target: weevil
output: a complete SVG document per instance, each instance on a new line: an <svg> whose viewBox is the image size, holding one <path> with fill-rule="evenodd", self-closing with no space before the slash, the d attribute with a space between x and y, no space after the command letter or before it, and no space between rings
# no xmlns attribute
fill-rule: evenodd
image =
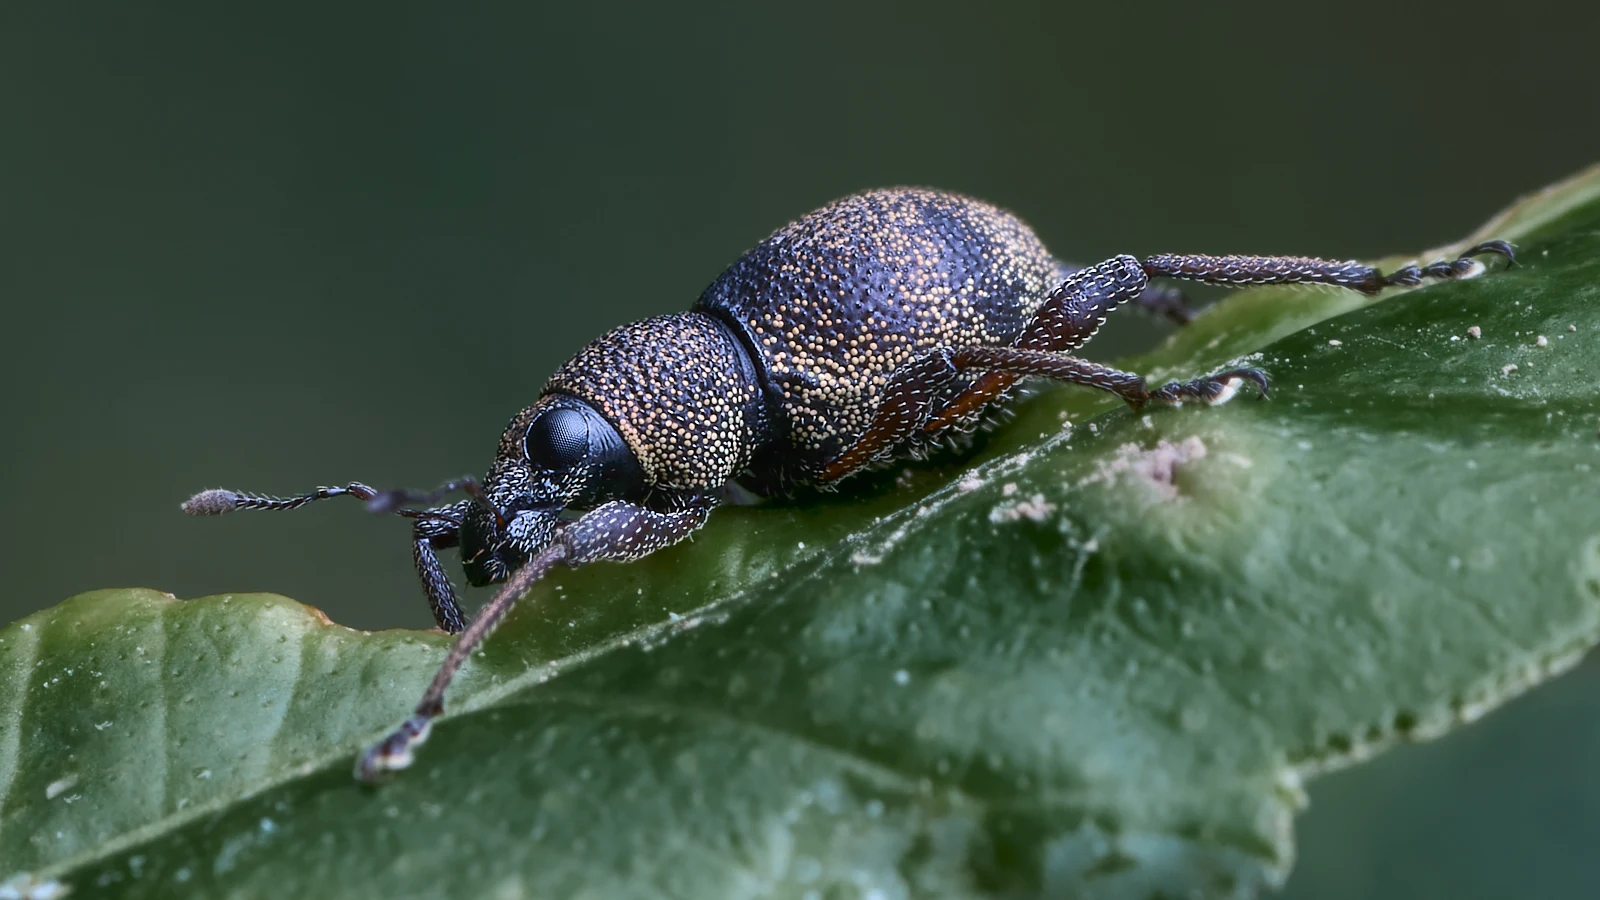
<svg viewBox="0 0 1600 900"><path fill-rule="evenodd" d="M512 417L485 478L456 480L429 494L376 490L358 482L286 498L215 489L198 493L182 507L199 516L241 509L287 510L339 495L412 519L414 562L438 627L459 636L411 718L359 757L355 774L368 783L406 764L442 710L445 691L460 666L532 584L558 566L634 560L683 540L703 525L731 482L769 493L807 486L826 487L878 463L918 455L935 444L984 426L1026 379L1050 379L1106 391L1134 406L1226 403L1244 385L1266 395L1268 377L1257 368L1239 368L1151 389L1140 376L1076 357L1112 310L1129 301L1182 322L1191 315L1179 291L1150 281L1158 277L1225 285L1322 284L1374 294L1390 287L1475 276L1486 270L1478 256L1514 257L1510 244L1491 239L1457 258L1385 273L1356 262L1278 256L1122 255L1082 268L1059 262L1017 216L981 201L933 190L904 188L860 193L829 204L774 232L722 272L688 312L657 316L613 329L579 351L549 379L535 402ZM505 584L468 624L437 551L458 548L468 584ZM468 498L448 505L417 509L458 490Z"/></svg>

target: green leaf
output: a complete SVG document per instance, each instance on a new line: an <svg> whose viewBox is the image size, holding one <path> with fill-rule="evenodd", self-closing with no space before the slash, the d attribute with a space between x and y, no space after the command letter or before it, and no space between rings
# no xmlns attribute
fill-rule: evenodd
<svg viewBox="0 0 1600 900"><path fill-rule="evenodd" d="M441 634L350 631L287 599L256 595L181 601L150 591L104 591L76 597L0 631L0 878L13 871L97 896L911 897L1231 895L1282 882L1293 857L1291 825L1307 777L1406 739L1436 736L1565 667L1600 638L1600 452L1600 169L1516 205L1489 229L1520 244L1518 269L1369 301L1342 292L1241 291L1133 366L1145 372L1192 375L1253 352L1276 380L1273 400L1132 415L1080 390L1045 391L973 462L926 466L793 506L721 509L694 541L635 563L563 572L537 588L468 668L416 766L376 791L351 780L353 753L406 714L448 645Z"/></svg>

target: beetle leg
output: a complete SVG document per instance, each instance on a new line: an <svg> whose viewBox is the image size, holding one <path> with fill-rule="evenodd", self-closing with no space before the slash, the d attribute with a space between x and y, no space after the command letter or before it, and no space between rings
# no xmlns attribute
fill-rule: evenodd
<svg viewBox="0 0 1600 900"><path fill-rule="evenodd" d="M1179 286L1166 283L1151 283L1132 300L1133 305L1148 314L1166 319L1177 325L1186 325L1195 318L1196 312L1185 293ZM1082 270L1082 266L1056 260L1057 278L1064 283L1073 275Z"/></svg>
<svg viewBox="0 0 1600 900"><path fill-rule="evenodd" d="M885 387L872 423L844 452L830 462L818 477L825 482L853 472L892 450L923 427L934 411L934 404L959 373L952 361L952 350L944 348L918 356L896 369Z"/></svg>
<svg viewBox="0 0 1600 900"><path fill-rule="evenodd" d="M1064 355L1088 342L1116 306L1151 295L1149 277L1164 276L1234 286L1257 284L1328 284L1374 294L1388 287L1418 285L1425 279L1469 278L1484 271L1476 256L1496 254L1515 261L1510 244L1496 240L1475 245L1456 259L1422 266L1408 265L1387 275L1365 264L1298 257L1155 255L1142 261L1125 254L1068 274L1048 297L1010 347L968 347L929 354L904 366L890 382L872 426L820 474L823 482L847 475L887 452L919 430L930 436L969 420L1025 377L1047 377L1111 391L1136 408L1152 401L1174 403L1194 398L1214 404L1229 400L1241 385L1251 381L1265 394L1266 376L1256 369L1233 370L1211 378L1169 383L1151 392L1141 377ZM931 403L961 370L984 371L957 395L933 410Z"/></svg>
<svg viewBox="0 0 1600 900"><path fill-rule="evenodd" d="M1264 397L1268 381L1264 372L1250 368L1230 370L1210 377L1184 382L1171 382L1152 391L1141 376L1057 352L1009 347L980 346L940 351L930 356L944 366L945 381L964 371L981 371L1013 382L1028 377L1043 377L1111 392L1138 410L1151 401L1179 405L1192 398L1215 406L1228 401L1246 382L1255 384ZM934 412L904 399L908 397L935 396L942 382L928 381L901 384L898 375L885 395L883 409L863 436L824 470L820 480L825 481L849 474L888 452L927 423L940 421L946 407Z"/></svg>
<svg viewBox="0 0 1600 900"><path fill-rule="evenodd" d="M1129 300L1140 302L1152 295L1149 276L1173 277L1229 286L1260 284L1328 284L1373 294L1391 286L1414 286L1426 279L1455 279L1471 277L1484 271L1476 257L1494 253L1514 262L1514 251L1506 241L1492 240L1474 246L1454 260L1436 262L1426 266L1408 265L1386 275L1374 268L1355 262L1340 262L1304 257L1211 256L1162 254L1140 260L1123 255L1072 273L1044 302L1012 346L1020 349L1068 352L1084 345L1096 332L1110 310ZM997 367L979 378L928 419L922 429L933 435L972 417L1028 374ZM1174 385L1167 385L1148 398L1177 402L1191 394L1171 397L1156 396ZM1145 401L1123 397L1136 406Z"/></svg>
<svg viewBox="0 0 1600 900"><path fill-rule="evenodd" d="M610 501L586 513L563 529L559 539L567 548L567 565L575 566L599 560L632 561L683 540L704 525L716 501L710 494L671 495L665 504L666 510L657 510L625 501Z"/></svg>
<svg viewBox="0 0 1600 900"><path fill-rule="evenodd" d="M416 570L436 622L443 631L452 634L460 633L466 626L466 620L455 594L452 584L435 551L458 546L460 521L465 511L474 501L469 500L447 506L427 510L429 517L416 519L413 528L413 558Z"/></svg>
<svg viewBox="0 0 1600 900"><path fill-rule="evenodd" d="M1246 368L1231 370L1204 378L1183 382L1170 382L1152 391L1141 376L1061 353L1008 347L979 346L958 349L950 359L958 369L978 369L1018 377L1040 377L1097 388L1114 394L1137 409L1152 401L1177 405L1189 399L1201 400L1213 406L1226 402L1247 382L1254 384L1264 397L1268 386L1266 374L1257 369Z"/></svg>
<svg viewBox="0 0 1600 900"><path fill-rule="evenodd" d="M1046 298L1012 346L1023 349L1061 353L1081 347L1097 332L1111 310L1148 293L1149 279L1137 258L1123 255L1074 272ZM1024 375L996 369L981 375L934 413L922 426L925 433L934 434L968 420L1020 381Z"/></svg>
<svg viewBox="0 0 1600 900"><path fill-rule="evenodd" d="M550 545L513 574L459 636L412 715L395 730L360 756L355 772L358 779L374 784L384 773L409 766L416 746L426 739L433 720L444 712L443 697L459 668L495 628L518 599L559 563L572 567L600 560L629 561L683 540L704 524L716 501L708 495L690 494L669 497L665 510L657 510L624 501L607 502L566 525Z"/></svg>
<svg viewBox="0 0 1600 900"><path fill-rule="evenodd" d="M933 435L979 411L1025 376L988 367L959 365L953 349L945 348L918 357L897 370L884 391L874 421L857 441L825 468L819 478L823 481L833 480L865 466L919 431ZM1121 256L1073 272L1050 294L1015 341L1017 347L1035 351L1065 351L1082 345L1096 332L1111 310L1143 293L1150 281L1135 257ZM934 406L962 369L990 369L949 400Z"/></svg>
<svg viewBox="0 0 1600 900"><path fill-rule="evenodd" d="M1218 256L1162 254L1150 257L1142 262L1143 269L1152 276L1166 276L1228 286L1264 284L1325 284L1349 288L1368 294L1376 294L1388 287L1420 285L1425 279L1450 280L1473 277L1484 272L1484 264L1474 257L1495 254L1515 263L1513 247L1500 239L1477 244L1455 259L1438 261L1425 266L1410 264L1386 275L1377 269L1357 262L1342 262L1303 257Z"/></svg>
<svg viewBox="0 0 1600 900"><path fill-rule="evenodd" d="M390 513L413 519L413 560L436 622L447 633L461 632L466 623L448 576L434 551L458 546L460 521L467 507L482 500L475 481L469 477L448 483L437 491L425 494L403 491L379 491L359 482L351 482L342 487L322 487L310 493L289 497L279 497L220 489L203 490L182 504L184 511L192 515L218 515L236 510L293 510L319 500L348 496L362 501L371 512ZM420 510L399 506L406 502L431 502L446 493L466 488L476 499L446 506Z"/></svg>

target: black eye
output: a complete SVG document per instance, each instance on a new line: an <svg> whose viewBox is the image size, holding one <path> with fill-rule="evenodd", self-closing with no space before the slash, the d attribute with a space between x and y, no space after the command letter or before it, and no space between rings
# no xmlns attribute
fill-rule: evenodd
<svg viewBox="0 0 1600 900"><path fill-rule="evenodd" d="M589 452L589 431L586 417L577 410L556 407L539 416L529 427L525 440L525 451L531 463L549 470L566 471L584 462Z"/></svg>

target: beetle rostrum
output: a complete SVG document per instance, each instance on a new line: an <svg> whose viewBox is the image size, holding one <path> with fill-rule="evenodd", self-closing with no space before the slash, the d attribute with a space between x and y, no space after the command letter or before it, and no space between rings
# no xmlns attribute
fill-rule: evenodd
<svg viewBox="0 0 1600 900"><path fill-rule="evenodd" d="M411 718L358 759L356 776L369 782L406 765L442 708L445 689L463 662L529 586L557 566L636 559L682 540L701 526L732 481L767 494L805 485L825 487L873 465L910 456L983 426L1026 378L1053 379L1110 392L1133 406L1225 403L1244 385L1266 394L1266 374L1246 367L1152 388L1141 377L1074 356L1119 305L1129 302L1182 323L1192 316L1179 291L1150 281L1163 276L1221 285L1324 284L1375 294L1387 288L1470 277L1486 271L1478 256L1514 257L1506 241L1484 241L1457 258L1383 273L1364 264L1299 257L1179 255L1120 256L1083 268L1055 259L1022 220L987 203L944 192L903 188L860 193L832 203L773 233L722 273L688 312L657 316L613 329L585 347L553 374L534 403L511 418L484 481L461 479L428 494L375 490L358 482L286 498L218 490L201 491L182 506L188 514L213 515L237 509L291 509L331 496L356 496L372 510L412 518L415 566L439 628L460 636ZM505 584L468 624L437 551L458 548L469 584ZM468 498L443 506L430 505L453 491Z"/></svg>

